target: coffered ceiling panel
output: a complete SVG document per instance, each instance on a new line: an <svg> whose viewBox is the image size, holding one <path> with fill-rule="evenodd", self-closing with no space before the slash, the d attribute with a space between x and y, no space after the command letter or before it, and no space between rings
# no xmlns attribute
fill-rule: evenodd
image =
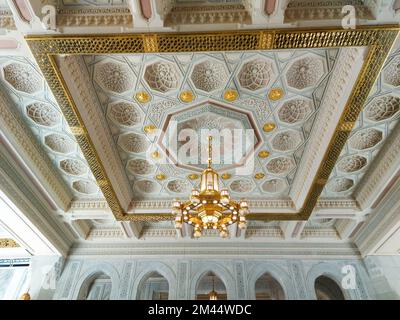
<svg viewBox="0 0 400 320"><path fill-rule="evenodd" d="M44 152L51 160L55 170L59 172L70 189L77 199L92 198L101 198L103 197L72 133L66 121L44 79L37 67L36 64L27 58L22 57L0 56L0 89L7 94L13 106L16 113L30 129L32 134L40 144Z"/></svg>
<svg viewBox="0 0 400 320"><path fill-rule="evenodd" d="M368 98L363 111L358 118L352 133L347 142L324 190L323 196L332 197L338 197L351 196L357 189L367 171L374 165L374 160L378 157L379 153L387 138L391 135L393 130L398 124L400 116L400 48L398 47L389 56Z"/></svg>
<svg viewBox="0 0 400 320"><path fill-rule="evenodd" d="M222 182L233 194L253 199L278 198L287 198L308 140L339 51L338 49L316 49L310 50L172 54L144 54L97 56L85 56L84 60L130 183L136 200L159 198L170 199L187 196L191 188L199 183L199 172L204 168L205 164L189 165L184 163L170 164L161 163L157 156L171 153L152 131L156 128L168 131L171 122L176 121L178 131L189 127L199 133L203 129L253 129L255 133L254 151L244 149L243 156L254 156L254 170L244 175L238 175L234 168L222 162L214 165L222 175ZM207 151L199 148L199 156Z"/></svg>

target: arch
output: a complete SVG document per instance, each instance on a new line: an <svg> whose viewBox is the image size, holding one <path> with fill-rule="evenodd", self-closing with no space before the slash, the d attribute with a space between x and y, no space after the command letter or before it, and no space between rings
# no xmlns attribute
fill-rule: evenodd
<svg viewBox="0 0 400 320"><path fill-rule="evenodd" d="M333 281L341 288L341 282L344 275L341 273L341 269L339 265L330 263L323 262L315 265L311 268L307 274L306 282L307 290L311 296L312 299L316 300L317 298L315 290L315 282L318 277L323 276L329 278ZM354 296L354 290L341 290L345 300L352 300Z"/></svg>
<svg viewBox="0 0 400 320"><path fill-rule="evenodd" d="M152 272L147 274L143 279L139 285L137 289L136 300L164 300L168 299L170 291L169 288L169 284L166 278L161 275L160 273L156 272ZM165 290L167 294L165 298ZM158 295L154 295L158 292Z"/></svg>
<svg viewBox="0 0 400 320"><path fill-rule="evenodd" d="M267 272L258 278L257 282L256 280L254 291L255 291L256 300L285 300L285 295L282 287L278 281L272 276Z"/></svg>
<svg viewBox="0 0 400 320"><path fill-rule="evenodd" d="M226 287L224 283L215 273L210 271L206 273L201 277L197 283L196 288L196 300L209 300L210 298L209 294L212 290L216 292L217 296L215 300L227 300L227 292Z"/></svg>
<svg viewBox="0 0 400 320"><path fill-rule="evenodd" d="M82 273L75 285L72 296L72 299L79 300L83 299L92 283L99 275L103 274L109 277L111 281L111 287L110 300L114 300L118 299L118 294L119 290L120 280L118 272L112 265L105 263L100 263L88 268L85 272Z"/></svg>
<svg viewBox="0 0 400 320"><path fill-rule="evenodd" d="M282 268L273 264L269 263L257 263L254 267L250 269L249 274L248 282L249 288L249 299L256 300L255 289L256 283L258 279L262 276L267 273L272 277L279 283L282 288L285 298L286 299L291 300L295 299L295 297L292 290L290 290L291 286L291 280L289 274Z"/></svg>
<svg viewBox="0 0 400 320"><path fill-rule="evenodd" d="M342 290L338 284L333 280L331 278L324 275L321 275L315 279L314 285L314 289L316 296L318 300L344 300L344 295Z"/></svg>
<svg viewBox="0 0 400 320"><path fill-rule="evenodd" d="M149 263L146 263L146 267L136 276L132 288L131 295L131 299L137 300L139 296L138 297L139 292L138 289L142 287L144 283L152 273L156 272L162 276L167 280L169 289L168 300L174 300L176 297L176 276L172 269L166 265L160 262L153 262Z"/></svg>
<svg viewBox="0 0 400 320"><path fill-rule="evenodd" d="M232 300L236 299L237 294L236 293L235 279L227 268L221 266L217 263L209 263L205 264L202 264L199 266L200 268L197 272L192 278L190 285L190 300L196 300L196 289L200 280L208 273L211 272L221 280L225 286L227 293L227 299Z"/></svg>

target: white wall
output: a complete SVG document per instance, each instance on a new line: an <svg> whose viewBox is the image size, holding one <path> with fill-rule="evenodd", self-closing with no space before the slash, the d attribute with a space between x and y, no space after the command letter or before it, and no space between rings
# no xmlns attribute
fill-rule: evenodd
<svg viewBox="0 0 400 320"><path fill-rule="evenodd" d="M323 275L330 277L340 285L345 275L342 271L343 266L352 265L355 271L355 288L343 290L346 299L370 299L375 298L374 290L371 286L371 282L362 260L298 260L258 259L216 259L154 258L132 259L123 257L115 258L76 257L72 256L66 262L63 272L57 284L53 299L76 299L82 287L88 286L97 274L103 273L110 277L112 284L110 299L135 299L139 287L149 273L156 271L165 277L169 283L169 299L194 299L196 284L202 276L209 271L214 272L225 284L227 291L228 299L255 299L254 289L256 280L265 272L269 273L282 285L287 299L315 299L314 281L318 276Z"/></svg>
<svg viewBox="0 0 400 320"><path fill-rule="evenodd" d="M27 283L28 267L0 267L0 300L12 300L17 299L25 292Z"/></svg>

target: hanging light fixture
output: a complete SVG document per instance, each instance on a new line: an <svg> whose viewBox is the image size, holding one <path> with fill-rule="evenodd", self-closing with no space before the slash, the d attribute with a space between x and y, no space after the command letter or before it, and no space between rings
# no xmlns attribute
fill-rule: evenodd
<svg viewBox="0 0 400 320"><path fill-rule="evenodd" d="M244 199L239 202L231 200L228 189L220 189L219 182L219 175L212 167L212 138L210 135L208 138L209 143L208 150L209 154L208 161L208 166L201 175L200 190L194 188L191 193L190 200L187 202L174 201L172 211L175 216L175 222L176 228L180 229L186 223L193 226L193 236L196 238L200 237L204 229L214 229L219 230L220 236L224 238L228 236L228 226L237 223L238 227L242 229L246 227L246 220L245 215L249 213L248 204Z"/></svg>
<svg viewBox="0 0 400 320"><path fill-rule="evenodd" d="M218 300L218 295L216 291L215 292L214 283L214 276L213 276L212 280L213 288L212 286L212 291L209 292L209 300Z"/></svg>

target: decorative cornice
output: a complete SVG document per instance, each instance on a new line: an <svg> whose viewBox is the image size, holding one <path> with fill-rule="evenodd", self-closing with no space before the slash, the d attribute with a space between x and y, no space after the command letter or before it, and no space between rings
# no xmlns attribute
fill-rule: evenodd
<svg viewBox="0 0 400 320"><path fill-rule="evenodd" d="M334 132L345 104L344 93L346 88L352 88L353 84L356 80L355 75L359 73L360 64L356 64L356 60L362 62L362 54L364 50L361 48L350 48L348 49L342 49L332 73L326 92L321 103L312 134L307 146L307 150L304 154L290 192L290 195L297 207L301 207L311 184L313 183L312 179L307 179L304 177L313 177L312 173L316 171L323 158L326 151L330 147L327 143Z"/></svg>
<svg viewBox="0 0 400 320"><path fill-rule="evenodd" d="M69 88L75 103L81 112L81 115L89 133L93 138L93 142L96 146L96 150L101 160L105 164L105 169L109 176L112 184L123 207L128 208L132 198L132 193L131 188L120 159L107 123L102 113L102 109L98 100L82 57L76 56L67 56L59 59L60 69L62 74Z"/></svg>
<svg viewBox="0 0 400 320"><path fill-rule="evenodd" d="M220 239L217 241L210 242L204 241L177 241L173 240L161 242L151 241L124 242L82 243L77 244L70 250L70 258L82 256L86 259L100 257L104 259L105 256L117 256L142 257L155 256L160 257L167 256L181 256L199 258L205 257L210 258L232 257L237 258L239 254L242 258L247 257L274 257L287 258L300 257L304 259L319 259L322 257L325 259L341 259L360 258L358 249L353 244L338 242L331 243L307 242L265 242L261 241L241 242L225 242Z"/></svg>
<svg viewBox="0 0 400 320"><path fill-rule="evenodd" d="M391 229L400 223L400 217L399 213L400 207L399 195L400 189L400 181L398 180L393 188L389 191L384 200L374 210L367 219L359 231L355 234L354 241L360 249L363 256L374 254L374 250L384 241L386 236L391 234Z"/></svg>
<svg viewBox="0 0 400 320"><path fill-rule="evenodd" d="M335 0L327 2L325 1L296 0L294 1L290 1L284 13L284 22L286 23L313 20L341 20L343 17L342 8L346 5L351 5L355 8L357 19L365 19L372 20L374 17L369 7L364 4L362 0Z"/></svg>
<svg viewBox="0 0 400 320"><path fill-rule="evenodd" d="M234 4L230 5L192 6L174 6L164 18L164 25L168 27L171 26L177 26L183 24L189 24L230 23L251 24L251 13L241 4Z"/></svg>
<svg viewBox="0 0 400 320"><path fill-rule="evenodd" d="M132 27L133 20L129 8L77 8L69 9L63 8L58 11L57 16L57 25L65 27L76 26L82 26L86 27L97 26L128 26Z"/></svg>
<svg viewBox="0 0 400 320"><path fill-rule="evenodd" d="M0 29L4 28L5 29L13 30L16 29L15 23L11 10L5 9L0 9Z"/></svg>
<svg viewBox="0 0 400 320"><path fill-rule="evenodd" d="M12 104L7 98L4 90L0 90L0 121L2 130L15 148L16 148L26 164L36 175L45 188L50 194L57 205L64 210L68 208L72 199L71 193L68 187L63 181L60 175L54 168L54 166L46 153L34 138L29 129L18 115L14 112Z"/></svg>
<svg viewBox="0 0 400 320"><path fill-rule="evenodd" d="M394 130L384 144L372 165L359 183L359 186L354 193L354 195L361 208L365 209L372 205L373 202L385 188L386 185L399 167L400 163L400 159L398 155L400 154L400 126L398 123Z"/></svg>
<svg viewBox="0 0 400 320"><path fill-rule="evenodd" d="M8 238L0 238L0 248L14 248L19 247L19 246L15 240Z"/></svg>

